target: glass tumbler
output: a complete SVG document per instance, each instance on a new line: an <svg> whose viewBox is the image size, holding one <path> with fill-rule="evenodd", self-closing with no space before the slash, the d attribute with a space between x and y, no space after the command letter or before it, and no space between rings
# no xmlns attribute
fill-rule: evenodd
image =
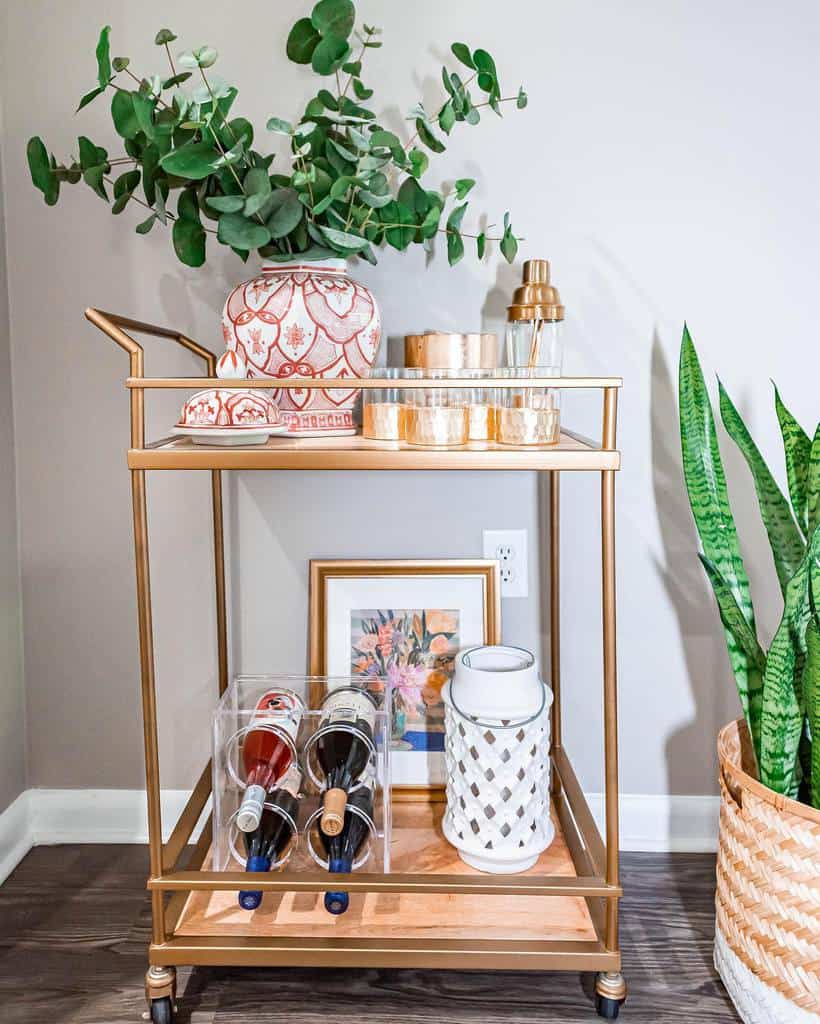
<svg viewBox="0 0 820 1024"><path fill-rule="evenodd" d="M371 367L367 376L373 379L385 379L396 382L396 386L374 389L362 389L363 400L363 420L362 433L365 438L388 441L399 441L405 439L406 397L399 383L409 372L402 368L384 367Z"/></svg>
<svg viewBox="0 0 820 1024"><path fill-rule="evenodd" d="M406 440L410 445L447 448L465 445L468 439L468 394L464 389L433 387L409 388L406 393ZM407 374L419 379L441 380L449 378L458 379L464 375L464 370L407 370Z"/></svg>
<svg viewBox="0 0 820 1024"><path fill-rule="evenodd" d="M496 435L497 402L497 390L491 386L496 370L465 369L460 372L462 376L476 380L476 386L465 391L468 413L468 439L472 442L478 442L494 440Z"/></svg>
<svg viewBox="0 0 820 1024"><path fill-rule="evenodd" d="M547 386L526 387L522 386L499 390L500 398L498 413L496 439L501 444L520 446L557 444L560 436L560 389ZM559 377L561 372L556 366L509 367L500 371L501 377L536 378Z"/></svg>

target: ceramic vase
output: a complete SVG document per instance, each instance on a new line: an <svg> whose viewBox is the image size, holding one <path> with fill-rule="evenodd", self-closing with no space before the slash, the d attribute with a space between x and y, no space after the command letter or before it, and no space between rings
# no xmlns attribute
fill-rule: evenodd
<svg viewBox="0 0 820 1024"><path fill-rule="evenodd" d="M381 314L370 290L349 278L345 260L328 260L308 263L293 262L264 265L257 276L234 289L223 308L223 330L226 349L235 351L246 363L250 378L349 378L352 382L364 376L375 360L381 336ZM355 434L353 411L359 392L354 386L348 389L281 389L273 394L289 434L296 436L319 436Z"/></svg>

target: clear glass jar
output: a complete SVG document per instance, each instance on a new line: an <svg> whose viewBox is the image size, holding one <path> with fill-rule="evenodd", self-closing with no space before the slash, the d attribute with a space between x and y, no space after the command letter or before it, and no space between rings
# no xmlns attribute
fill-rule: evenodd
<svg viewBox="0 0 820 1024"><path fill-rule="evenodd" d="M563 320L550 320L539 318L508 321L506 325L506 358L508 367L524 367L545 366L557 368L557 376L561 373L563 358Z"/></svg>
<svg viewBox="0 0 820 1024"><path fill-rule="evenodd" d="M546 386L528 387L521 386L508 389L499 389L499 402L496 439L501 444L520 446L557 444L560 436L560 389ZM501 377L537 378L560 377L560 368L553 366L521 366L502 369L499 373Z"/></svg>
<svg viewBox="0 0 820 1024"><path fill-rule="evenodd" d="M362 389L363 400L362 433L365 438L377 440L394 441L404 440L405 436L406 396L399 383L409 372L403 368L383 367L372 367L368 372L367 376L372 379L385 379L397 381L397 387L370 389Z"/></svg>
<svg viewBox="0 0 820 1024"><path fill-rule="evenodd" d="M464 377L476 380L476 386L465 391L468 414L468 441L477 442L494 440L496 435L497 399L497 389L491 386L495 370L464 369L459 373Z"/></svg>
<svg viewBox="0 0 820 1024"><path fill-rule="evenodd" d="M465 389L426 387L407 389L406 394L406 439L408 443L417 446L450 448L465 445L468 439L468 393ZM464 370L428 370L406 370L407 375L434 380L463 377Z"/></svg>

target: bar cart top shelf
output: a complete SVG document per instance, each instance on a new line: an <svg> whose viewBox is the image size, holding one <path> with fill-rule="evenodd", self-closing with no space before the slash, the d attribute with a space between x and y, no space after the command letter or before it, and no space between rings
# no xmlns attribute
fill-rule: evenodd
<svg viewBox="0 0 820 1024"><path fill-rule="evenodd" d="M128 453L129 469L189 470L193 469L256 470L292 469L309 470L614 470L620 469L620 453L616 450L605 450L595 443L568 432L562 432L559 444L539 448L513 447L488 443L472 443L460 448L444 449L417 448L402 442L372 441L361 436L313 438L294 438L272 437L262 446L214 447L195 444L188 439L171 437L142 448L132 448Z"/></svg>

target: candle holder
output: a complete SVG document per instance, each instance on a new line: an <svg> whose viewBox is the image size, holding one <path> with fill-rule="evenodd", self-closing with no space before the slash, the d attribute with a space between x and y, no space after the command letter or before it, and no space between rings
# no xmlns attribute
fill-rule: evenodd
<svg viewBox="0 0 820 1024"><path fill-rule="evenodd" d="M409 444L417 446L447 448L462 446L467 443L469 433L468 402L467 392L460 389L431 387L427 388L409 389L406 396L406 439ZM461 370L406 370L407 376L424 377L432 380L461 377L465 372Z"/></svg>
<svg viewBox="0 0 820 1024"><path fill-rule="evenodd" d="M500 444L519 446L551 445L558 443L560 436L560 389L548 387L521 387L502 391L503 397L499 407L496 428L496 439ZM528 378L556 377L560 376L558 368L553 366L512 367L501 370L500 376Z"/></svg>
<svg viewBox="0 0 820 1024"><path fill-rule="evenodd" d="M491 384L495 371L466 369L461 372L462 376L476 379L476 387L464 390L468 412L468 441L473 442L486 442L496 439L497 408L498 404L497 391Z"/></svg>
<svg viewBox="0 0 820 1024"><path fill-rule="evenodd" d="M368 374L372 378L384 378L397 381L396 387L363 390L363 400L362 433L364 437L375 440L392 441L404 440L406 435L406 409L404 392L399 383L407 374L406 369L389 367L372 367Z"/></svg>

